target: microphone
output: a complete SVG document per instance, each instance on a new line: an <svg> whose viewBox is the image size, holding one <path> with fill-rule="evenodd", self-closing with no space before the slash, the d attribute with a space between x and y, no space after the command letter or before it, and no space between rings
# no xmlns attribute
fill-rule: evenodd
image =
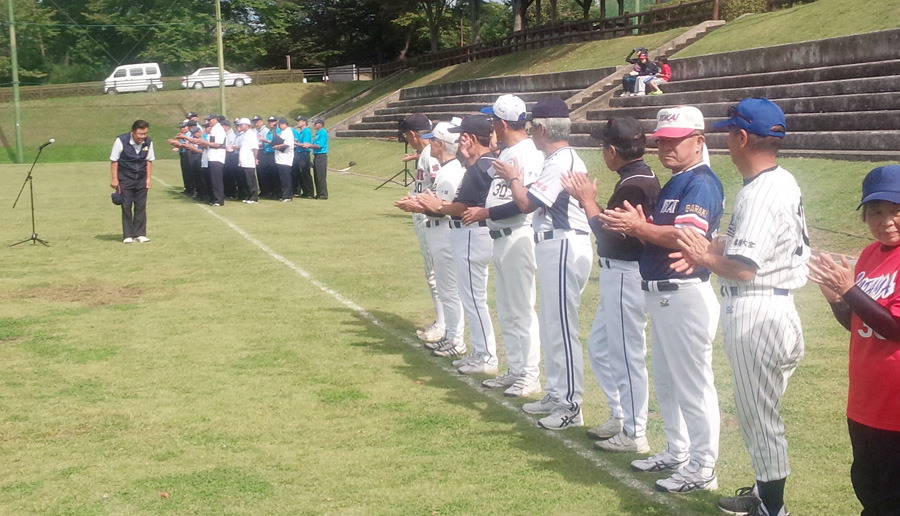
<svg viewBox="0 0 900 516"><path fill-rule="evenodd" d="M51 138L50 140L43 144L38 147L38 149L39 151L51 144L54 143L55 143L55 139Z"/></svg>

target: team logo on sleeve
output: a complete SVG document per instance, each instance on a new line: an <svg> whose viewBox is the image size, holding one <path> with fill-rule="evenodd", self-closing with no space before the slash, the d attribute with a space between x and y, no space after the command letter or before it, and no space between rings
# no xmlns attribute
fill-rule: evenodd
<svg viewBox="0 0 900 516"><path fill-rule="evenodd" d="M665 199L659 213L676 213L677 208L680 201L680 199Z"/></svg>
<svg viewBox="0 0 900 516"><path fill-rule="evenodd" d="M894 272L870 278L865 278L865 272L861 272L857 277L856 284L871 298L876 300L889 298L895 292L896 288L896 279L898 272Z"/></svg>

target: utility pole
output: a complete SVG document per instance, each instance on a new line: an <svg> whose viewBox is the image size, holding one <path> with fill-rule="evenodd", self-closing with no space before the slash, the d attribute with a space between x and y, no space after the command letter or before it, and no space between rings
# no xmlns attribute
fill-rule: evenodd
<svg viewBox="0 0 900 516"><path fill-rule="evenodd" d="M222 28L221 13L221 0L216 0L216 17L217 39L219 78L220 82L219 86L220 100L220 108L221 114L227 118L226 108L225 93L224 68L224 60Z"/></svg>
<svg viewBox="0 0 900 516"><path fill-rule="evenodd" d="M8 0L9 18L10 46L14 109L15 119L15 134L17 149L17 163L23 163L23 148L21 128L21 119L19 82L17 58L17 52L13 0Z"/></svg>

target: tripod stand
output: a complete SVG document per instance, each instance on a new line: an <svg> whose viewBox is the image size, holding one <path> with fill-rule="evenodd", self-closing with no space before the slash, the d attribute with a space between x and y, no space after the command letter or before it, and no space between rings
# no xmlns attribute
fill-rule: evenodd
<svg viewBox="0 0 900 516"><path fill-rule="evenodd" d="M32 173L37 161L40 156L44 146L39 147L38 152L16 199L13 205L14 210L24 190L26 183L29 187L30 193L31 210L32 234L30 238L9 245L11 247L31 241L33 244L38 242L46 246L50 246L48 242L39 238L36 232L35 225L35 214L33 188Z"/></svg>
<svg viewBox="0 0 900 516"><path fill-rule="evenodd" d="M415 181L415 177L409 172L408 162L404 162L404 168L385 181L374 189L377 190L389 183L394 183L406 187L410 184ZM408 141L404 141L404 154L408 154ZM402 182L395 179L402 175Z"/></svg>

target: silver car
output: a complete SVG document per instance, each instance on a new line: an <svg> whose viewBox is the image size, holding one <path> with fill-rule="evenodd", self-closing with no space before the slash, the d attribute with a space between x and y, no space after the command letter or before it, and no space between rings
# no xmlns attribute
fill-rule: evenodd
<svg viewBox="0 0 900 516"><path fill-rule="evenodd" d="M182 77L181 84L183 88L188 88L201 89L207 87L219 87L219 67L206 67L200 68L188 76ZM233 73L223 70L224 82L226 86L233 86L240 87L252 82L251 77L245 74L239 73Z"/></svg>

